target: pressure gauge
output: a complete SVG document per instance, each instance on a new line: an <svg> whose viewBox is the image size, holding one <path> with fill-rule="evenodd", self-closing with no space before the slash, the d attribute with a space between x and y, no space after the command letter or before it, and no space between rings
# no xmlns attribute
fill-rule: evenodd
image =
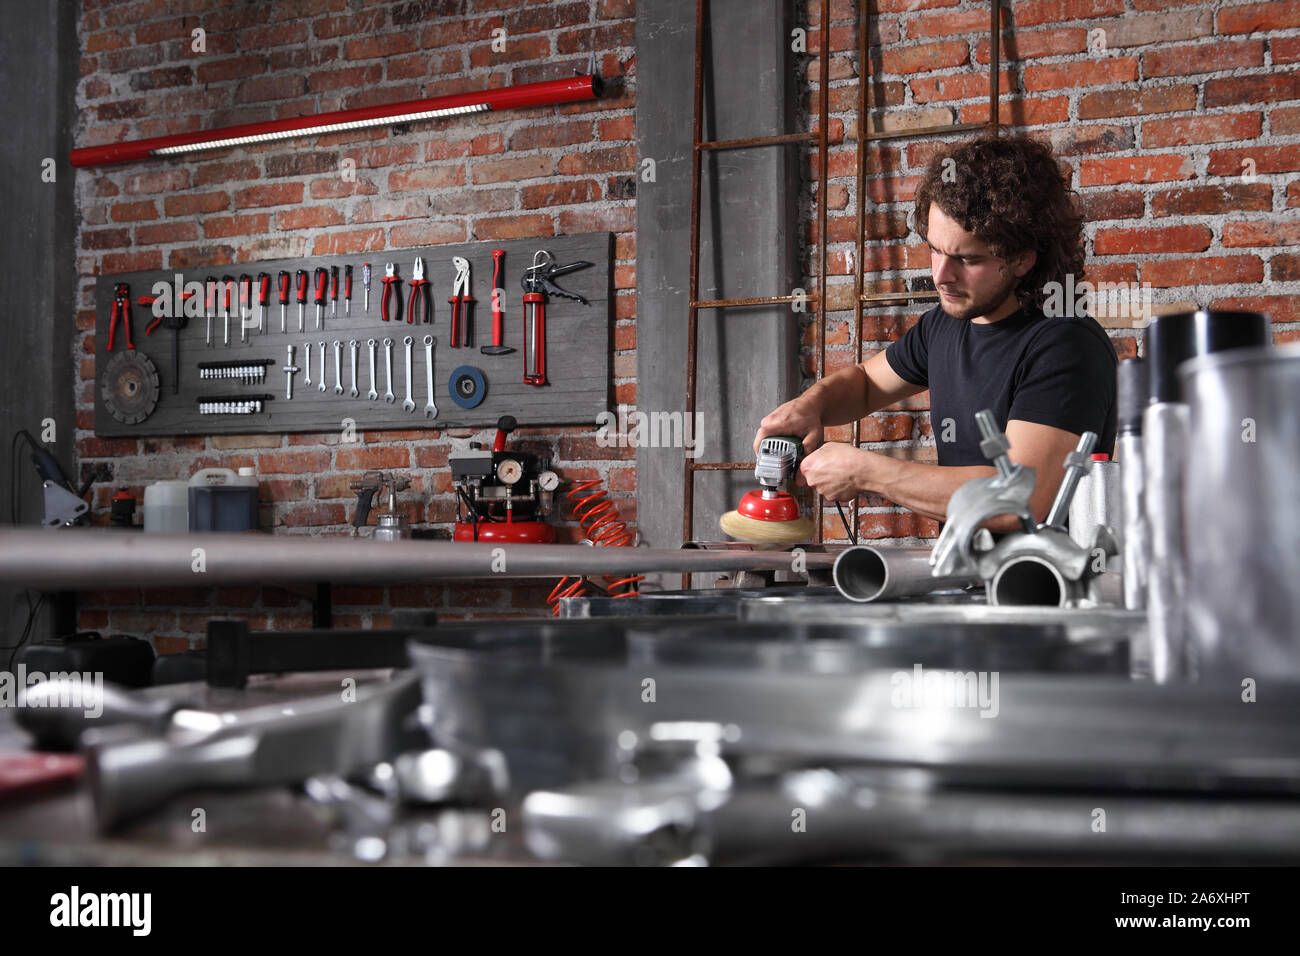
<svg viewBox="0 0 1300 956"><path fill-rule="evenodd" d="M497 478L502 482L508 485L512 485L518 482L521 478L523 474L522 466L519 461L512 459L504 459L497 464L496 472Z"/></svg>
<svg viewBox="0 0 1300 956"><path fill-rule="evenodd" d="M539 475L538 484L543 491L550 492L554 491L559 485L559 477L554 471L544 471Z"/></svg>

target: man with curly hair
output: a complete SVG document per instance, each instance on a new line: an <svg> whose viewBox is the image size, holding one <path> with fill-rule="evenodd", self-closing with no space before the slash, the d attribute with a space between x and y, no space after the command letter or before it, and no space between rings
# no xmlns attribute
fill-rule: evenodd
<svg viewBox="0 0 1300 956"><path fill-rule="evenodd" d="M944 521L950 495L968 479L995 474L981 452L974 413L988 407L1009 438L1011 459L1035 468L1038 478L1030 505L1039 521L1044 520L1063 476L1063 461L1085 430L1099 434L1096 451L1111 453L1115 439L1116 352L1102 327L1090 316L1048 317L1041 311L1049 289L1072 274L1077 285L1083 274L1082 218L1072 203L1068 185L1048 147L1026 137L988 135L946 148L933 158L915 196L914 227L930 247L932 276L941 300L896 342L861 364L832 374L763 418L753 446L766 435L789 434L802 437L806 455L797 478L828 500L844 501L872 492L922 515ZM901 460L844 443L823 441L823 428L855 421L929 388L938 465ZM995 532L1018 530L1017 519L1006 515L987 524Z"/></svg>

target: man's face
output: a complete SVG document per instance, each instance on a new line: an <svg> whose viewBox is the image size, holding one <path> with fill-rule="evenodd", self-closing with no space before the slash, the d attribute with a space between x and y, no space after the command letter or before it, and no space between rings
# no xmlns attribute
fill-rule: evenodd
<svg viewBox="0 0 1300 956"><path fill-rule="evenodd" d="M941 304L945 313L958 320L996 321L1014 312L1018 306L1013 293L1018 282L1032 267L1034 260L1033 252L1023 254L1011 262L992 255L988 246L944 213L937 204L931 203L928 219L928 242L931 252L933 281L941 296Z"/></svg>

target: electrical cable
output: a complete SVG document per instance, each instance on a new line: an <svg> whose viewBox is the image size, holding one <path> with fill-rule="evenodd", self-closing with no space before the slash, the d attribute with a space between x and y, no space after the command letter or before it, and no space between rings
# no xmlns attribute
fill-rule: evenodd
<svg viewBox="0 0 1300 956"><path fill-rule="evenodd" d="M857 540L851 529L841 503L836 500L835 504L848 538L853 546L857 546Z"/></svg>

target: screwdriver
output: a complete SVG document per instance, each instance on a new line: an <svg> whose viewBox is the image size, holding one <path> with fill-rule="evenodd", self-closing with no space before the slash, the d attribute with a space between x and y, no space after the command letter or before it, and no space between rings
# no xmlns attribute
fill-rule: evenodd
<svg viewBox="0 0 1300 956"><path fill-rule="evenodd" d="M247 343L247 315L251 313L251 291L252 277L247 274L241 274L239 281L239 311L241 330L241 343Z"/></svg>
<svg viewBox="0 0 1300 956"><path fill-rule="evenodd" d="M369 310L369 299L371 284L371 265L368 263L363 263L364 311L368 316Z"/></svg>
<svg viewBox="0 0 1300 956"><path fill-rule="evenodd" d="M278 275L279 289L278 299L281 309L281 332L285 334L286 312L286 307L289 300L290 292L290 273L281 269Z"/></svg>
<svg viewBox="0 0 1300 956"><path fill-rule="evenodd" d="M328 272L324 267L317 267L315 274L314 301L316 305L317 330L322 329L324 305L326 295Z"/></svg>
<svg viewBox="0 0 1300 956"><path fill-rule="evenodd" d="M301 269L296 271L296 295L298 306L299 332L303 332L304 314L304 307L307 297L308 273Z"/></svg>
<svg viewBox="0 0 1300 956"><path fill-rule="evenodd" d="M337 316L337 308L339 269L336 265L330 268L330 287L329 296L331 304L331 316Z"/></svg>
<svg viewBox="0 0 1300 956"><path fill-rule="evenodd" d="M229 347L229 309L231 293L235 281L232 276L227 275L222 277L222 282L224 287L223 302L224 336L224 343L225 347Z"/></svg>
<svg viewBox="0 0 1300 956"><path fill-rule="evenodd" d="M205 314L207 327L206 342L207 347L212 347L212 324L216 309L217 281L215 277L209 275L205 280Z"/></svg>
<svg viewBox="0 0 1300 956"><path fill-rule="evenodd" d="M344 295L345 301L345 314L350 317L350 302L352 291L352 278L353 268L351 264L345 265L345 291Z"/></svg>
<svg viewBox="0 0 1300 956"><path fill-rule="evenodd" d="M259 273L258 278L259 289L258 291L259 313L258 319L259 323L259 330L262 334L266 334L265 319L265 312L266 306L269 300L269 287L270 277L268 273Z"/></svg>

